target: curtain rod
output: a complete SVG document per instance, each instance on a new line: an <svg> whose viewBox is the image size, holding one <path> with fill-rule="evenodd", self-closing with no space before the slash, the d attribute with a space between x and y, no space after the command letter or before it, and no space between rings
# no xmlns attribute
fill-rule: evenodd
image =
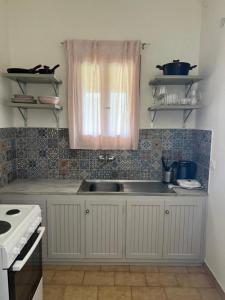
<svg viewBox="0 0 225 300"><path fill-rule="evenodd" d="M141 43L141 47L143 51L145 48L146 47L151 45L151 43ZM62 46L64 43L65 42L61 42Z"/></svg>

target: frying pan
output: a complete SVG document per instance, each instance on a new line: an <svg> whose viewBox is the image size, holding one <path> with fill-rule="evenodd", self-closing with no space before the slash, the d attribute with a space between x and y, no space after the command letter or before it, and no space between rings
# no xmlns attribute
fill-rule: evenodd
<svg viewBox="0 0 225 300"><path fill-rule="evenodd" d="M57 64L58 65L55 65L51 70L49 66L44 66L44 68L38 70L38 73L41 74L54 74L55 70L61 65Z"/></svg>
<svg viewBox="0 0 225 300"><path fill-rule="evenodd" d="M20 68L8 68L7 71L9 73L23 73L30 74L34 74L38 72L38 69L43 65L38 64L40 65L35 66L35 67L30 69Z"/></svg>

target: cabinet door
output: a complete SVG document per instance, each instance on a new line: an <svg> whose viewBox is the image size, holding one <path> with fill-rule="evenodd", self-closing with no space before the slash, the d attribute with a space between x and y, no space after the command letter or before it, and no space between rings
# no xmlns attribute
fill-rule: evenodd
<svg viewBox="0 0 225 300"><path fill-rule="evenodd" d="M126 229L127 233L126 238L126 258L147 259L157 259L162 257L163 233L164 204L164 200L144 197L145 199L140 197L135 200L127 200L127 224Z"/></svg>
<svg viewBox="0 0 225 300"><path fill-rule="evenodd" d="M122 258L122 252L123 222L122 217L123 207L123 203L119 200L110 199L108 202L104 197L102 200L86 200L86 212L87 210L86 219L86 256L89 258Z"/></svg>
<svg viewBox="0 0 225 300"><path fill-rule="evenodd" d="M197 198L183 197L181 198L177 197L177 199L169 199L165 201L165 212L164 235L164 258L189 259L195 259L200 258L201 254L202 232L202 198Z"/></svg>
<svg viewBox="0 0 225 300"><path fill-rule="evenodd" d="M48 227L48 258L84 258L84 201L80 200L71 199L71 200L66 197L66 199L56 200L52 200L48 199L47 205Z"/></svg>

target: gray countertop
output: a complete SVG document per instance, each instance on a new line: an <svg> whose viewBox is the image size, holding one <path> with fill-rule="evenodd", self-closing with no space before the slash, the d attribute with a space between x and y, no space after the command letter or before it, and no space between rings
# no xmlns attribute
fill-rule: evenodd
<svg viewBox="0 0 225 300"><path fill-rule="evenodd" d="M56 180L48 179L34 179L30 180L18 180L14 181L8 185L4 186L5 187L0 188L0 194L39 194L76 194L81 183L81 180L60 180L54 179Z"/></svg>
<svg viewBox="0 0 225 300"><path fill-rule="evenodd" d="M56 179L31 179L27 180L17 180L1 188L0 189L0 194L29 194L38 195L70 194L77 194L80 185L82 181L80 180L68 180L64 179L60 180ZM179 188L175 188L175 193L169 196L207 196L207 192L200 190L187 190ZM142 193L146 196L148 194ZM140 192L139 195L142 195ZM165 196L167 195L169 194L165 194ZM159 195L162 196L162 194Z"/></svg>

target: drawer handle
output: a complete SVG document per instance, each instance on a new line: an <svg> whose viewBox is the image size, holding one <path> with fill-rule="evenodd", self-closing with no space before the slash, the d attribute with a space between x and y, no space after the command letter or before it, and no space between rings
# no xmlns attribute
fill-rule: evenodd
<svg viewBox="0 0 225 300"><path fill-rule="evenodd" d="M38 232L38 236L36 240L25 257L24 256L23 260L19 260L15 262L12 268L15 272L21 271L21 270L29 259L35 250L37 246L41 240L43 235L45 231L45 227L39 227L37 231Z"/></svg>
<svg viewBox="0 0 225 300"><path fill-rule="evenodd" d="M90 211L88 210L90 209L86 209L85 211L85 215L89 214Z"/></svg>
<svg viewBox="0 0 225 300"><path fill-rule="evenodd" d="M165 214L169 215L167 214L169 214L169 210L165 210Z"/></svg>

